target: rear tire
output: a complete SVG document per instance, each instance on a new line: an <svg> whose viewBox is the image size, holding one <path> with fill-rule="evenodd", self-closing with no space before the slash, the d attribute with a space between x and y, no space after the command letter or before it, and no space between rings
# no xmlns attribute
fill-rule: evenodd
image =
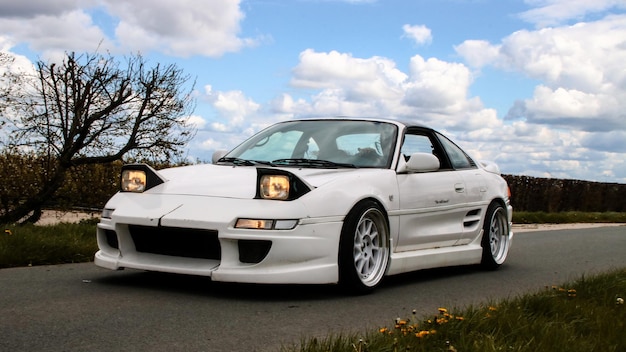
<svg viewBox="0 0 626 352"><path fill-rule="evenodd" d="M483 237L481 243L483 249L481 265L485 268L492 270L497 268L504 263L509 251L511 242L507 212L505 208L498 203L493 203L488 206L483 228Z"/></svg>
<svg viewBox="0 0 626 352"><path fill-rule="evenodd" d="M346 217L342 230L339 249L339 280L341 285L352 293L362 294L370 292L380 284L386 273L389 260L390 249L389 242L389 230L386 216L382 209L374 201L363 201L355 206Z"/></svg>

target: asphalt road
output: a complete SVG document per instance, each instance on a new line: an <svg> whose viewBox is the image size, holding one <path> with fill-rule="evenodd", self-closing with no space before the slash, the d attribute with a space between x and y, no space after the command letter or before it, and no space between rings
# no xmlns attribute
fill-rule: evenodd
<svg viewBox="0 0 626 352"><path fill-rule="evenodd" d="M368 328L387 326L397 317L408 317L415 308L419 317L437 313L437 307L460 307L471 304L486 304L490 301L536 291L590 274L626 266L626 226L589 229L529 232L517 234L508 261L496 272L485 272L475 267L465 267L431 270L391 277L373 294L355 297L345 295L332 286L261 286L215 283L206 278L153 273L130 270L116 272L98 268L91 263L8 269L0 269L0 351L278 351L281 346L299 342L301 338L346 332L361 332Z"/></svg>

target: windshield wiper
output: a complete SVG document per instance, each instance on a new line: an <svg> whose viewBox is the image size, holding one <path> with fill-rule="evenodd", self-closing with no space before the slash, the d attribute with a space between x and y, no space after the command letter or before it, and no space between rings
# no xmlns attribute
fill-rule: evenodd
<svg viewBox="0 0 626 352"><path fill-rule="evenodd" d="M267 161L257 160L252 160L244 159L233 157L223 157L218 160L218 162L226 162L234 164L232 165L245 166L252 166L261 164L264 165L274 166L271 162Z"/></svg>
<svg viewBox="0 0 626 352"><path fill-rule="evenodd" d="M346 163L340 163L327 160L314 159L298 158L287 158L285 159L281 159L273 160L271 163L276 166L282 166L280 165L291 166L296 166L318 168L358 168L354 164Z"/></svg>

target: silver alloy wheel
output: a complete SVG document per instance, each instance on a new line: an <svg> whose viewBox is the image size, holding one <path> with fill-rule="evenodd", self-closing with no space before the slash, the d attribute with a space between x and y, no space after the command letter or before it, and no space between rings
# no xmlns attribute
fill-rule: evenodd
<svg viewBox="0 0 626 352"><path fill-rule="evenodd" d="M377 285L384 276L389 256L389 241L387 229L385 225L385 218L381 211L375 208L368 208L362 215L359 220L355 229L354 237L353 256L356 273L363 285L370 287Z"/></svg>
<svg viewBox="0 0 626 352"><path fill-rule="evenodd" d="M494 262L498 265L502 264L505 260L509 251L510 241L508 223L506 213L502 207L498 206L492 214L489 222L488 235L490 252Z"/></svg>

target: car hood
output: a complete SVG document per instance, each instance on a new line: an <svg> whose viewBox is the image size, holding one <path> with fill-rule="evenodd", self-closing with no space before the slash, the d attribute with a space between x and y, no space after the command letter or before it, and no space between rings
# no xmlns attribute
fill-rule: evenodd
<svg viewBox="0 0 626 352"><path fill-rule="evenodd" d="M249 166L239 166L203 164L166 169L158 171L159 175L166 179L166 182L147 191L151 193L162 194L171 194L236 198L254 198L257 186L257 168ZM345 177L351 174L362 172L374 172L378 169L321 169L299 168L271 168L267 169L279 169L287 171L295 175L307 184L313 188L319 187L340 177Z"/></svg>

